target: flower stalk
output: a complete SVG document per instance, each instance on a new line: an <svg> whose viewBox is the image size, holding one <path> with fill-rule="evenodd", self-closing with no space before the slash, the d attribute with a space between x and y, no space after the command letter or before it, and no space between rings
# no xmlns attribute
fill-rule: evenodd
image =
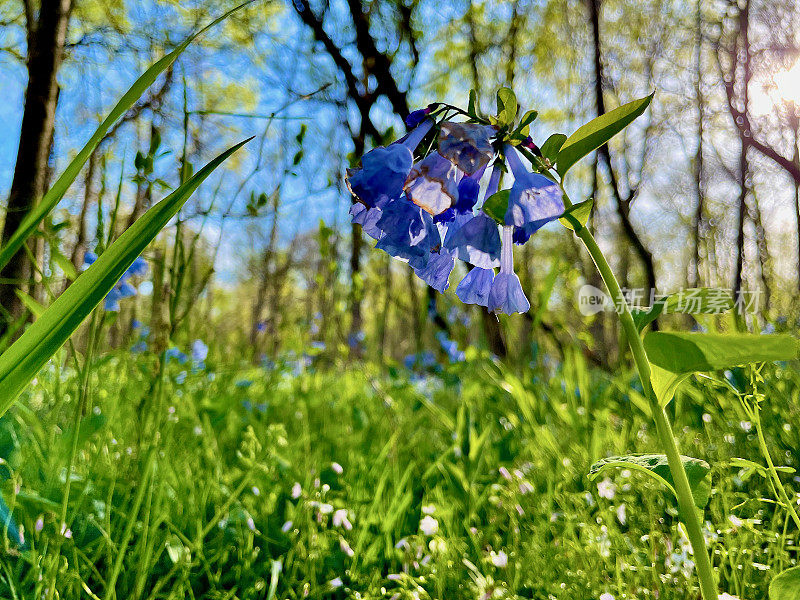
<svg viewBox="0 0 800 600"><path fill-rule="evenodd" d="M622 307L619 313L621 325L629 346L656 426L657 434L667 458L674 485L680 511L694 555L696 569L702 594L704 600L717 600L717 586L691 489L667 415L656 397L651 385L649 361L644 346L616 277L588 228L584 226L575 232L585 246L596 266L616 306Z"/></svg>

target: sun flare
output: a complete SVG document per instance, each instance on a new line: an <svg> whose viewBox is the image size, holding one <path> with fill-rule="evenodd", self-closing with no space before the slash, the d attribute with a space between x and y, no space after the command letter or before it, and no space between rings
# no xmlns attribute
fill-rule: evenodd
<svg viewBox="0 0 800 600"><path fill-rule="evenodd" d="M753 86L750 97L751 111L757 115L767 115L781 105L789 105L800 106L800 58L792 66L787 69L780 70L774 73L766 79Z"/></svg>

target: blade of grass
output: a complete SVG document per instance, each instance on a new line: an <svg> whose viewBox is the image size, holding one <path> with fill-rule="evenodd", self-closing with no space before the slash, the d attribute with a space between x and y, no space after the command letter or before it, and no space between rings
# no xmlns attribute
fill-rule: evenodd
<svg viewBox="0 0 800 600"><path fill-rule="evenodd" d="M63 197L92 153L114 123L125 114L162 73L172 65L175 61L196 38L232 14L253 1L249 0L222 15L200 30L191 35L172 51L149 67L133 84L104 119L87 142L70 163L58 179L25 217L19 227L0 251L0 270L4 267L19 250L27 239L37 228L39 224L55 207Z"/></svg>
<svg viewBox="0 0 800 600"><path fill-rule="evenodd" d="M184 204L202 182L225 160L250 139L235 145L218 156L166 198L151 208L115 241L108 248L92 266L79 276L69 288L56 299L53 303L0 358L0 416L6 412L18 395L47 361L66 341L88 315L114 286L126 270Z"/></svg>

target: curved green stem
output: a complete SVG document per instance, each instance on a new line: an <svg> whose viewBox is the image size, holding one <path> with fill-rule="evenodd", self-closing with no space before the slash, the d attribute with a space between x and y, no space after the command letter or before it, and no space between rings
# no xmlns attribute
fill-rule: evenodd
<svg viewBox="0 0 800 600"><path fill-rule="evenodd" d="M583 242L595 263L616 307L619 307L619 315L622 327L632 353L636 367L656 425L656 430L668 460L680 511L693 551L700 587L704 600L717 600L717 586L701 526L701 522L695 507L691 489L667 415L655 395L651 386L649 361L643 343L616 278L607 261L588 228L583 227L575 233Z"/></svg>

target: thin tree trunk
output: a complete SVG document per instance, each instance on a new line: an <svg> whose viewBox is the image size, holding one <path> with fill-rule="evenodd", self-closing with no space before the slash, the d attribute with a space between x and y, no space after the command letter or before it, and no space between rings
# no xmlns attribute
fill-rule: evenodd
<svg viewBox="0 0 800 600"><path fill-rule="evenodd" d="M749 170L748 151L749 145L748 138L743 132L740 136L739 176L740 193L738 199L738 214L736 252L736 267L733 292L738 295L742 290L744 275L745 227L747 212L747 202L749 178ZM740 92L741 104L741 111L745 118L749 118L749 84L751 77L749 35L749 0L743 6L739 15L739 37L738 44L740 51L736 53L737 60L741 60L741 67L743 74L742 84Z"/></svg>
<svg viewBox="0 0 800 600"><path fill-rule="evenodd" d="M610 156L608 145L604 144L598 151L608 171L611 189L616 201L617 212L624 232L644 267L648 289L656 289L656 279L653 255L647 248L633 226L630 217L631 204L635 196L636 190L628 190L627 195L623 196ZM601 0L588 0L590 20L593 33L593 62L595 79L594 84L594 91L597 116L605 114L603 63L601 46L600 15Z"/></svg>
<svg viewBox="0 0 800 600"><path fill-rule="evenodd" d="M697 0L696 4L695 77L695 95L697 114L697 145L694 160L694 179L697 204L694 221L692 267L690 285L696 287L701 286L701 253L700 249L704 228L705 196L704 189L704 157L703 153L704 113L705 109L702 88L702 0Z"/></svg>
<svg viewBox="0 0 800 600"><path fill-rule="evenodd" d="M42 0L38 16L34 18L32 10L26 10L28 34L28 58L27 63L28 79L15 169L6 207L6 214L2 234L2 244L6 243L38 200L45 193L50 146L53 135L58 94L57 74L62 61L71 6L71 0ZM23 309L15 293L16 289L30 277L30 267L25 251L21 250L14 256L0 273L0 279L12 281L7 284L0 284L0 305L6 315L19 316ZM7 321L1 327L5 329Z"/></svg>

